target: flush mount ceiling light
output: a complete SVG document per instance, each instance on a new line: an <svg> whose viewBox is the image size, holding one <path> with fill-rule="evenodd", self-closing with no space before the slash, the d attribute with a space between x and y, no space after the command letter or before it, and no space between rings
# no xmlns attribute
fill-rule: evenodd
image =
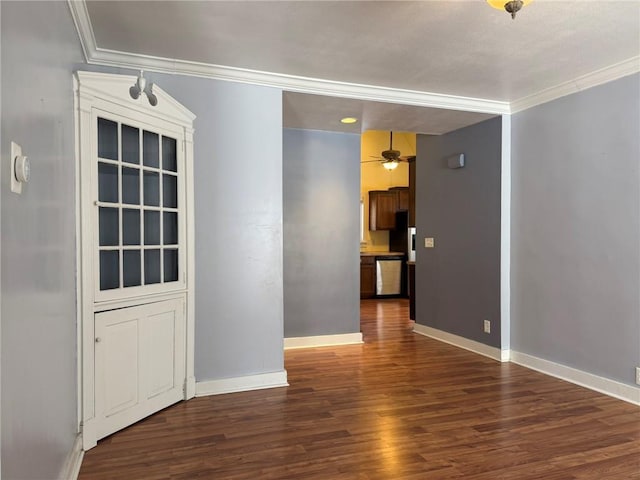
<svg viewBox="0 0 640 480"><path fill-rule="evenodd" d="M511 14L513 20L515 19L516 13L533 0L513 0L509 1L501 0L487 0L487 3L494 8L506 11Z"/></svg>
<svg viewBox="0 0 640 480"><path fill-rule="evenodd" d="M139 76L136 81L136 82L129 90L130 96L134 99L138 99L143 92L146 95L151 106L156 106L158 102L156 95L152 91L153 87L153 83L149 82L148 84L143 75L143 71L141 71Z"/></svg>
<svg viewBox="0 0 640 480"><path fill-rule="evenodd" d="M353 124L357 122L358 120L357 118L353 117L345 117L341 119L340 122L344 124Z"/></svg>

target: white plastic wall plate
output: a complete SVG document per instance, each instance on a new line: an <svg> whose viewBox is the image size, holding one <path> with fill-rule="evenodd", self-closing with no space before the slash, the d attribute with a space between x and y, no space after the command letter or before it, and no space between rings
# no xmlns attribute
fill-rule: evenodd
<svg viewBox="0 0 640 480"><path fill-rule="evenodd" d="M16 157L22 155L22 147L16 143L12 141L11 144L10 170L11 191L18 194L22 194L22 183L17 180L15 173L15 161Z"/></svg>

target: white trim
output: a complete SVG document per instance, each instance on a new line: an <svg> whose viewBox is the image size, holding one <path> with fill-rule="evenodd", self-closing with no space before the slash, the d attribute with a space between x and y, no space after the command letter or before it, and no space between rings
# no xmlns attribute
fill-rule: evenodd
<svg viewBox="0 0 640 480"><path fill-rule="evenodd" d="M95 37L85 1L71 0L67 0L74 23L78 32L79 38L85 58L88 61L91 55L97 48Z"/></svg>
<svg viewBox="0 0 640 480"><path fill-rule="evenodd" d="M501 362L505 362L509 360L509 351L504 351L498 348L489 346L463 337L430 327L415 323L413 331L415 333L435 339L440 341L493 359Z"/></svg>
<svg viewBox="0 0 640 480"><path fill-rule="evenodd" d="M500 225L500 330L501 337L500 342L502 352L510 350L510 314L511 298L510 285L511 279L510 275L511 267L511 115L502 115L501 142L501 193L500 214L501 218Z"/></svg>
<svg viewBox="0 0 640 480"><path fill-rule="evenodd" d="M516 351L511 351L511 362L572 383L639 406L640 406L640 388L619 382L580 370L560 364Z"/></svg>
<svg viewBox="0 0 640 480"><path fill-rule="evenodd" d="M186 369L185 401L194 397L196 392L195 367L195 294L196 289L195 284L195 229L194 170L194 159L193 142L194 128L185 128L185 138L183 146L184 150L183 154L185 159L186 193L185 191L186 205L186 216L187 220L186 239L187 252L193 252L187 255L187 288L192 294L187 296L186 312L187 310L186 351L192 353L187 356Z"/></svg>
<svg viewBox="0 0 640 480"><path fill-rule="evenodd" d="M64 465L60 475L58 478L61 480L76 480L79 474L84 454L82 437L79 433L75 440L71 450L68 454Z"/></svg>
<svg viewBox="0 0 640 480"><path fill-rule="evenodd" d="M97 47L85 0L68 0L71 14L75 23L87 63L92 64L145 70L199 77L280 88L292 92L326 95L339 97L399 104L466 111L499 114L515 113L552 100L630 75L640 71L640 55L581 76L511 102L467 97L404 89L350 83L239 68L117 51Z"/></svg>
<svg viewBox="0 0 640 480"><path fill-rule="evenodd" d="M282 371L222 379L197 382L195 386L195 396L198 397L248 391L282 387L288 386L286 369Z"/></svg>
<svg viewBox="0 0 640 480"><path fill-rule="evenodd" d="M338 97L417 106L497 114L501 114L510 112L508 102L435 93L344 82L283 74L173 59L102 49L97 48L86 61L90 64L113 66L206 78L278 88L291 92L327 95Z"/></svg>
<svg viewBox="0 0 640 480"><path fill-rule="evenodd" d="M239 68L116 51L97 47L85 1L68 0L72 17L76 26L85 55L87 63L101 65L185 75L280 88L293 92L328 95L339 97L427 107L497 114L510 113L509 102L450 95L419 91L350 83Z"/></svg>
<svg viewBox="0 0 640 480"><path fill-rule="evenodd" d="M511 113L516 113L541 104L575 93L633 74L640 72L640 56L636 56L621 62L581 76L571 80L514 101L510 103L510 107Z"/></svg>
<svg viewBox="0 0 640 480"><path fill-rule="evenodd" d="M363 337L361 332L356 333L325 335L302 337L296 337L284 338L284 350L315 347L334 346L344 345L363 344Z"/></svg>
<svg viewBox="0 0 640 480"><path fill-rule="evenodd" d="M80 132L79 128L80 122L79 99L76 93L78 90L78 82L75 74L72 78L73 98L74 120L74 151L75 157L74 161L75 173L75 241L76 263L75 267L76 279L76 352L77 410L77 431L82 431L82 380L83 366L82 362L83 358L82 353L82 326L83 310L81 288L79 284L82 280L82 258L81 243L82 235L80 181Z"/></svg>

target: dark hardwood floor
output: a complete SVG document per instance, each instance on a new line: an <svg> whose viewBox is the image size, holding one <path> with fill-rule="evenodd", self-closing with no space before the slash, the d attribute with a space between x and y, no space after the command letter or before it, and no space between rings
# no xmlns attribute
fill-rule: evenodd
<svg viewBox="0 0 640 480"><path fill-rule="evenodd" d="M362 300L362 328L365 345L293 350L285 352L290 387L199 398L182 402L104 440L85 455L79 479L290 479L365 480L369 479L570 480L574 479L613 480L640 479L640 408L512 364L504 364L413 333L406 300Z"/></svg>

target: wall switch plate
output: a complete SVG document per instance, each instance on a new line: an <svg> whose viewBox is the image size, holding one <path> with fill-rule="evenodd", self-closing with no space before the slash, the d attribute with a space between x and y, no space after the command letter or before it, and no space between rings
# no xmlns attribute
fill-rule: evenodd
<svg viewBox="0 0 640 480"><path fill-rule="evenodd" d="M424 244L425 248L434 248L434 238L432 237L426 237L424 240Z"/></svg>
<svg viewBox="0 0 640 480"><path fill-rule="evenodd" d="M22 194L22 183L17 180L15 169L16 157L22 156L22 147L15 142L11 142L10 172L10 177L11 191L18 194Z"/></svg>
<svg viewBox="0 0 640 480"><path fill-rule="evenodd" d="M483 322L483 329L484 333L490 334L491 330L491 323L490 321L485 319Z"/></svg>
<svg viewBox="0 0 640 480"><path fill-rule="evenodd" d="M637 367L635 368L636 376L635 380L636 384L640 385L640 367Z"/></svg>

